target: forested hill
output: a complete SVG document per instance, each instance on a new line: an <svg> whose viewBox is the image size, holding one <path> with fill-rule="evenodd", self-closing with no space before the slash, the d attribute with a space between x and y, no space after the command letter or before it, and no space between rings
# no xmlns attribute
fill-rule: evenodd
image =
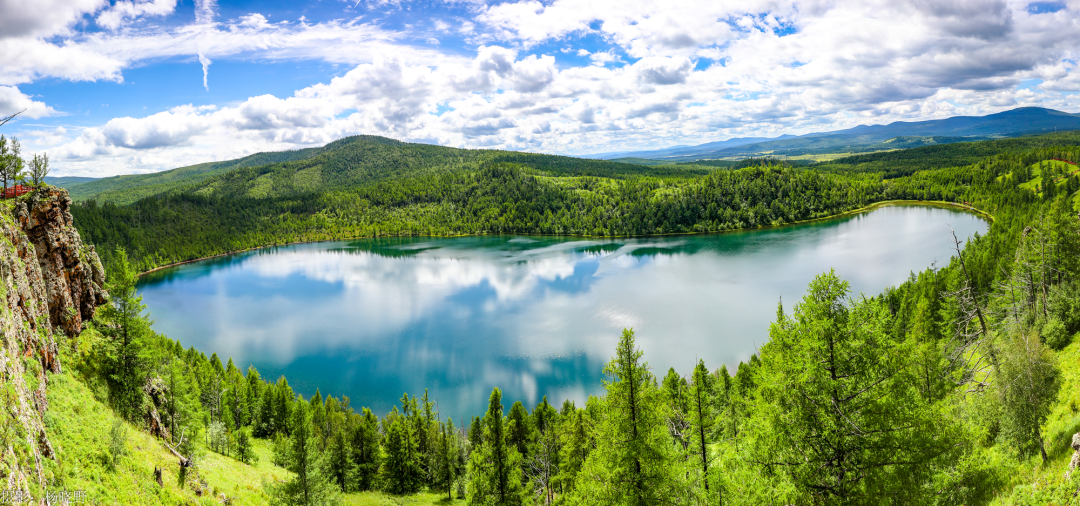
<svg viewBox="0 0 1080 506"><path fill-rule="evenodd" d="M619 236L723 231L784 224L838 214L888 199L958 200L957 192L946 186L924 186L914 180L889 177L905 174L927 160L971 160L970 152L1006 154L1018 146L1080 144L1080 134L1061 134L1053 136L914 149L871 160L845 160L815 169L770 165L767 159L737 170L689 165L647 166L526 153L460 149L405 143L378 137L354 137L335 142L311 158L237 169L193 183L178 181L163 191L126 205L90 200L72 207L78 228L86 241L96 245L107 264L116 246L124 246L139 270L256 247L295 242L377 236L524 233L558 235Z"/></svg>
<svg viewBox="0 0 1080 506"><path fill-rule="evenodd" d="M351 136L330 143L322 147L291 151L258 153L234 160L204 163L151 174L117 176L95 180L70 188L72 198L77 201L93 200L124 205L152 195L182 190L197 185L205 193L217 190L233 195L249 193L257 197L309 193L327 188L341 188L359 183L414 174L423 171L437 172L477 166L482 163L503 161L521 163L555 174L587 174L611 177L628 174L694 174L694 167L644 169L640 166L558 156L491 150L466 150L426 144L407 143L378 136ZM214 178L238 171L224 179Z"/></svg>
<svg viewBox="0 0 1080 506"><path fill-rule="evenodd" d="M986 158L1004 153L1028 152L1030 158L1035 156L1039 148L1080 146L1080 136L1077 132L1071 131L1058 133L996 140L943 144L848 156L819 164L815 168L822 171L859 172L883 173L887 178L909 175L917 171L942 168L973 165ZM1031 159L1029 163L1033 163L1038 160Z"/></svg>
<svg viewBox="0 0 1080 506"><path fill-rule="evenodd" d="M1071 444L1080 433L1080 222L1078 218L1080 148L1045 139L1048 145L1017 150L1007 144L970 164L905 173L904 157L874 160L879 170L821 172L766 164L687 178L628 175L618 178L546 173L522 163L490 161L460 170L421 171L308 194L245 195L262 174L289 175L288 168L242 169L206 185L144 199L131 206L80 206L75 218L100 251L122 244L152 263L223 247L364 233L538 232L603 234L711 230L776 223L831 213L885 197L963 201L994 216L988 233L957 244L956 256L876 295L855 294L833 271L819 274L798 303L778 306L767 344L733 371L710 356L664 371L651 370L630 329L625 329L605 368L604 393L583 403L544 398L532 408L492 390L484 416L446 420L426 392L409 392L386 414L350 404L348 397L299 396L285 377L271 378L154 333L136 290L137 275L123 253L115 253L107 286L110 302L80 336L59 342L64 366L45 371L26 359L27 384L48 386L41 426L55 446L42 453L42 487L86 489L91 503L377 504L622 505L1075 505L1080 478ZM34 434L7 430L0 433L27 463ZM12 212L35 197L29 194L7 201ZM15 289L8 307L22 305ZM714 328L718 340L731 330Z"/></svg>
<svg viewBox="0 0 1080 506"><path fill-rule="evenodd" d="M77 186L67 185L72 199L78 201L95 198L123 203L130 203L143 197L165 191L180 185L189 184L238 168L305 159L323 152L328 146L290 151L257 153L235 160L203 163L155 173L135 175L124 175L81 182Z"/></svg>

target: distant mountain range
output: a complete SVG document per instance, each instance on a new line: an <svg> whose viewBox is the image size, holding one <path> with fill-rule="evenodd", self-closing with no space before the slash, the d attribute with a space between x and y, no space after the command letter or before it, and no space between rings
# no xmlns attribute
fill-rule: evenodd
<svg viewBox="0 0 1080 506"><path fill-rule="evenodd" d="M1072 114L1050 109L1035 107L1023 107L1000 113L983 116L958 116L945 119L914 122L896 122L885 125L862 125L843 130L773 138L736 138L693 146L680 145L662 149L646 151L601 153L587 157L602 159L634 158L673 161L685 161L770 155L775 156L792 156L837 153L854 153L918 147L927 145L993 139L1057 131L1080 130L1080 114Z"/></svg>
<svg viewBox="0 0 1080 506"><path fill-rule="evenodd" d="M773 138L757 137L736 138L693 146L680 145L651 151L601 153L580 158L623 161L641 165L651 165L708 159L737 159L758 156L791 156L836 153L860 153L920 147L929 145L992 139L1058 131L1080 130L1080 115L1042 108L1026 107L981 117L961 116L946 119L915 122L896 122L886 125L862 125L850 129L797 136L785 135ZM258 153L234 160L204 163L151 174L116 176L98 179L81 177L46 178L46 182L69 189L74 200L96 199L125 203L242 168L307 160L335 150L364 137L339 139L323 147L281 152ZM386 139L371 137L382 142L399 142Z"/></svg>

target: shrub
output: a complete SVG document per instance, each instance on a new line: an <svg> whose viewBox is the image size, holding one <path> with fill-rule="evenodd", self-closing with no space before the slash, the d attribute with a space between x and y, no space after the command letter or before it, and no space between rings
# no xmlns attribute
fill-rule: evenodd
<svg viewBox="0 0 1080 506"><path fill-rule="evenodd" d="M128 437L128 432L123 420L117 419L110 430L109 437L109 452L111 460L111 464L115 467L118 462L120 457L126 452L126 445Z"/></svg>
<svg viewBox="0 0 1080 506"><path fill-rule="evenodd" d="M1061 350L1070 343L1072 338L1063 322L1056 318L1050 318L1042 328L1042 335L1046 344L1051 348L1055 350Z"/></svg>
<svg viewBox="0 0 1080 506"><path fill-rule="evenodd" d="M280 467L286 468L289 466L291 459L290 439L279 433L274 436L272 448L272 454L271 459L272 463Z"/></svg>
<svg viewBox="0 0 1080 506"><path fill-rule="evenodd" d="M251 446L250 436L247 429L241 429L237 431L236 454L237 459L244 463L253 464L258 462L258 458Z"/></svg>

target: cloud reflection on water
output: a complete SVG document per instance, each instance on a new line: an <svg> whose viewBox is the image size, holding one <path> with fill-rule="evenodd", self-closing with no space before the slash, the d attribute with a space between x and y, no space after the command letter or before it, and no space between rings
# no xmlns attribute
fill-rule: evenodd
<svg viewBox="0 0 1080 506"><path fill-rule="evenodd" d="M579 400L600 390L601 368L610 356L622 328L634 327L647 359L660 376L671 366L686 374L699 357L712 367L747 359L765 339L780 295L789 309L814 275L834 267L856 290L874 293L905 280L910 272L949 259L948 222L963 236L986 231L986 224L971 215L926 207L889 207L847 219L801 226L725 235L590 241L543 238L478 237L446 239L384 239L278 247L226 260L182 266L141 284L157 330L203 350L256 365L264 375L286 374L294 388L309 395L319 385L325 393L350 395L354 405L368 405L383 413L405 391L418 394L426 386L446 405L456 405L455 417L480 413L492 386L501 386L510 400L521 400L531 407L545 394L556 404L566 397Z"/></svg>

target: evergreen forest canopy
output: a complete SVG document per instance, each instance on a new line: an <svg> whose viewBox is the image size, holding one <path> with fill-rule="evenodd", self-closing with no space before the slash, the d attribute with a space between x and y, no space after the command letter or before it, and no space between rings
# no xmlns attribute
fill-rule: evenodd
<svg viewBox="0 0 1080 506"><path fill-rule="evenodd" d="M1079 134L1069 134L914 149L802 168L770 163L700 174L539 155L507 154L469 159L445 148L410 146L378 139L359 139L312 159L239 169L124 205L87 202L72 210L84 239L109 252L111 304L85 334L76 370L122 417L146 429L149 411L158 424L150 428L196 469L205 450L251 463L253 445L270 444L272 463L289 471L287 478L265 484L269 499L286 504L329 504L368 489L402 496L427 491L484 505L557 504L1070 504L1080 483L1075 473L1067 475L1072 435L1080 430L1080 374L1066 366L1080 357L1080 221L1077 214ZM968 204L993 216L989 234L969 240L947 266L912 274L907 282L874 295L852 294L846 282L829 271L811 280L807 295L795 305L778 306L767 345L733 371L702 358L687 375L650 369L627 328L606 367L605 394L580 405L554 398L529 407L492 392L487 412L470 420L443 420L426 392L402 395L400 406L381 416L341 398L297 395L283 378L263 378L253 366L244 371L152 331L135 288L136 272L171 262L275 243L372 235L515 233L606 235L708 232L773 225L828 216L890 199L949 201ZM939 166L937 157L968 163Z"/></svg>
<svg viewBox="0 0 1080 506"><path fill-rule="evenodd" d="M524 153L465 150L400 142L378 137L352 137L328 145L315 157L254 167L244 167L196 181L180 178L155 194L136 199L120 194L116 201L82 201L71 210L84 240L97 246L108 266L115 245L123 246L140 272L174 263L262 246L357 237L523 233L552 235L611 236L714 232L784 224L835 215L888 199L958 201L968 178L935 185L915 170L970 165L998 153L1080 144L1080 136L1069 133L995 141L937 146L855 157L803 168L764 158L737 169L696 165L647 166ZM150 186L126 190L140 196Z"/></svg>

